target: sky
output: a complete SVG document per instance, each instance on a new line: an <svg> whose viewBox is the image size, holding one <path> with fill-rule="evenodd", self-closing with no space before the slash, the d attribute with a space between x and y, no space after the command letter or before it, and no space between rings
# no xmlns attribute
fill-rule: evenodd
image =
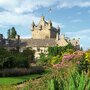
<svg viewBox="0 0 90 90"><path fill-rule="evenodd" d="M5 38L7 38L7 32L9 28L15 27L15 28L17 32L20 36L22 38L30 38L31 36L31 29L30 31L32 21L36 22L35 23L35 25L39 25L38 24L40 20L42 15L44 16L46 21L47 21L51 20L53 24L54 27L60 26L61 34L65 34L65 36L70 38L71 39L75 38L77 40L79 37L80 39L80 44L83 49L86 50L90 48L90 0L0 0L0 33L4 35ZM51 7L51 15L49 11L49 10Z"/></svg>

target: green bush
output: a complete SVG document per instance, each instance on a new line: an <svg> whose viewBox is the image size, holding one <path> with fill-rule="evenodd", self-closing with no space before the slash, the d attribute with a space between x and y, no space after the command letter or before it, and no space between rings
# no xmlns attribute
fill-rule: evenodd
<svg viewBox="0 0 90 90"><path fill-rule="evenodd" d="M75 47L73 45L69 44L67 46L61 47L57 46L57 45L53 47L48 47L48 54L49 56L53 56L62 55L62 53L67 52L67 49L71 49L75 50Z"/></svg>
<svg viewBox="0 0 90 90"><path fill-rule="evenodd" d="M0 69L9 68L15 68L16 67L21 68L25 68L23 67L28 68L30 64L30 62L33 62L34 60L34 54L35 52L30 48L26 48L28 49L24 50L25 51L21 53L19 52L19 48L18 46L16 50L14 49L13 49L9 51L8 51L2 47L0 47Z"/></svg>
<svg viewBox="0 0 90 90"><path fill-rule="evenodd" d="M27 48L23 51L21 55L23 55L21 56L28 58L26 59L30 61L28 62L33 62L34 58L35 51L33 50L31 50L33 49L29 47Z"/></svg>
<svg viewBox="0 0 90 90"><path fill-rule="evenodd" d="M16 57L15 60L15 67L21 68L25 68L23 67L28 68L29 68L30 64L29 63L29 59L28 61L26 57Z"/></svg>
<svg viewBox="0 0 90 90"><path fill-rule="evenodd" d="M14 68L16 66L15 61L15 57L9 56L11 57L7 57L2 61L4 61L3 64L3 68Z"/></svg>
<svg viewBox="0 0 90 90"><path fill-rule="evenodd" d="M48 65L48 62L52 60L52 56L46 56L48 57L43 57L38 60L36 64L41 66Z"/></svg>

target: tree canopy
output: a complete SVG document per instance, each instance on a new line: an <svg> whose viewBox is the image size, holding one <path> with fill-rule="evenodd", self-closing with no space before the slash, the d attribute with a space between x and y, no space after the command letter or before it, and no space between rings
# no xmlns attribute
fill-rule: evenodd
<svg viewBox="0 0 90 90"><path fill-rule="evenodd" d="M14 27L10 28L12 29L8 29L8 38L16 38L14 37L18 34L17 33Z"/></svg>

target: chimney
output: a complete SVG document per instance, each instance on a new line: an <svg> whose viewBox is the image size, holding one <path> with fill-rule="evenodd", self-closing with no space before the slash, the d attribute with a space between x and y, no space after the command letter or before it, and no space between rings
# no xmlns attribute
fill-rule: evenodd
<svg viewBox="0 0 90 90"><path fill-rule="evenodd" d="M3 34L0 34L0 39L3 39Z"/></svg>

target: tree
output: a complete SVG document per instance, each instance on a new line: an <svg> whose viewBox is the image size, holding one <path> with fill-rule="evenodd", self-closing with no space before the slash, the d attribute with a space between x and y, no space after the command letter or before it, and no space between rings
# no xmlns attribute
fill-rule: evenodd
<svg viewBox="0 0 90 90"><path fill-rule="evenodd" d="M7 34L8 32L8 38L16 38L14 37L18 34L17 33L14 27L13 26L10 30L9 28Z"/></svg>
<svg viewBox="0 0 90 90"><path fill-rule="evenodd" d="M17 33L14 27L12 27L11 30L11 38L16 38L14 37L18 34Z"/></svg>
<svg viewBox="0 0 90 90"><path fill-rule="evenodd" d="M31 62L33 62L34 58L35 51L33 50L31 50L33 49L29 47L27 48L22 52L22 56L25 57L27 57L27 61L28 60Z"/></svg>

